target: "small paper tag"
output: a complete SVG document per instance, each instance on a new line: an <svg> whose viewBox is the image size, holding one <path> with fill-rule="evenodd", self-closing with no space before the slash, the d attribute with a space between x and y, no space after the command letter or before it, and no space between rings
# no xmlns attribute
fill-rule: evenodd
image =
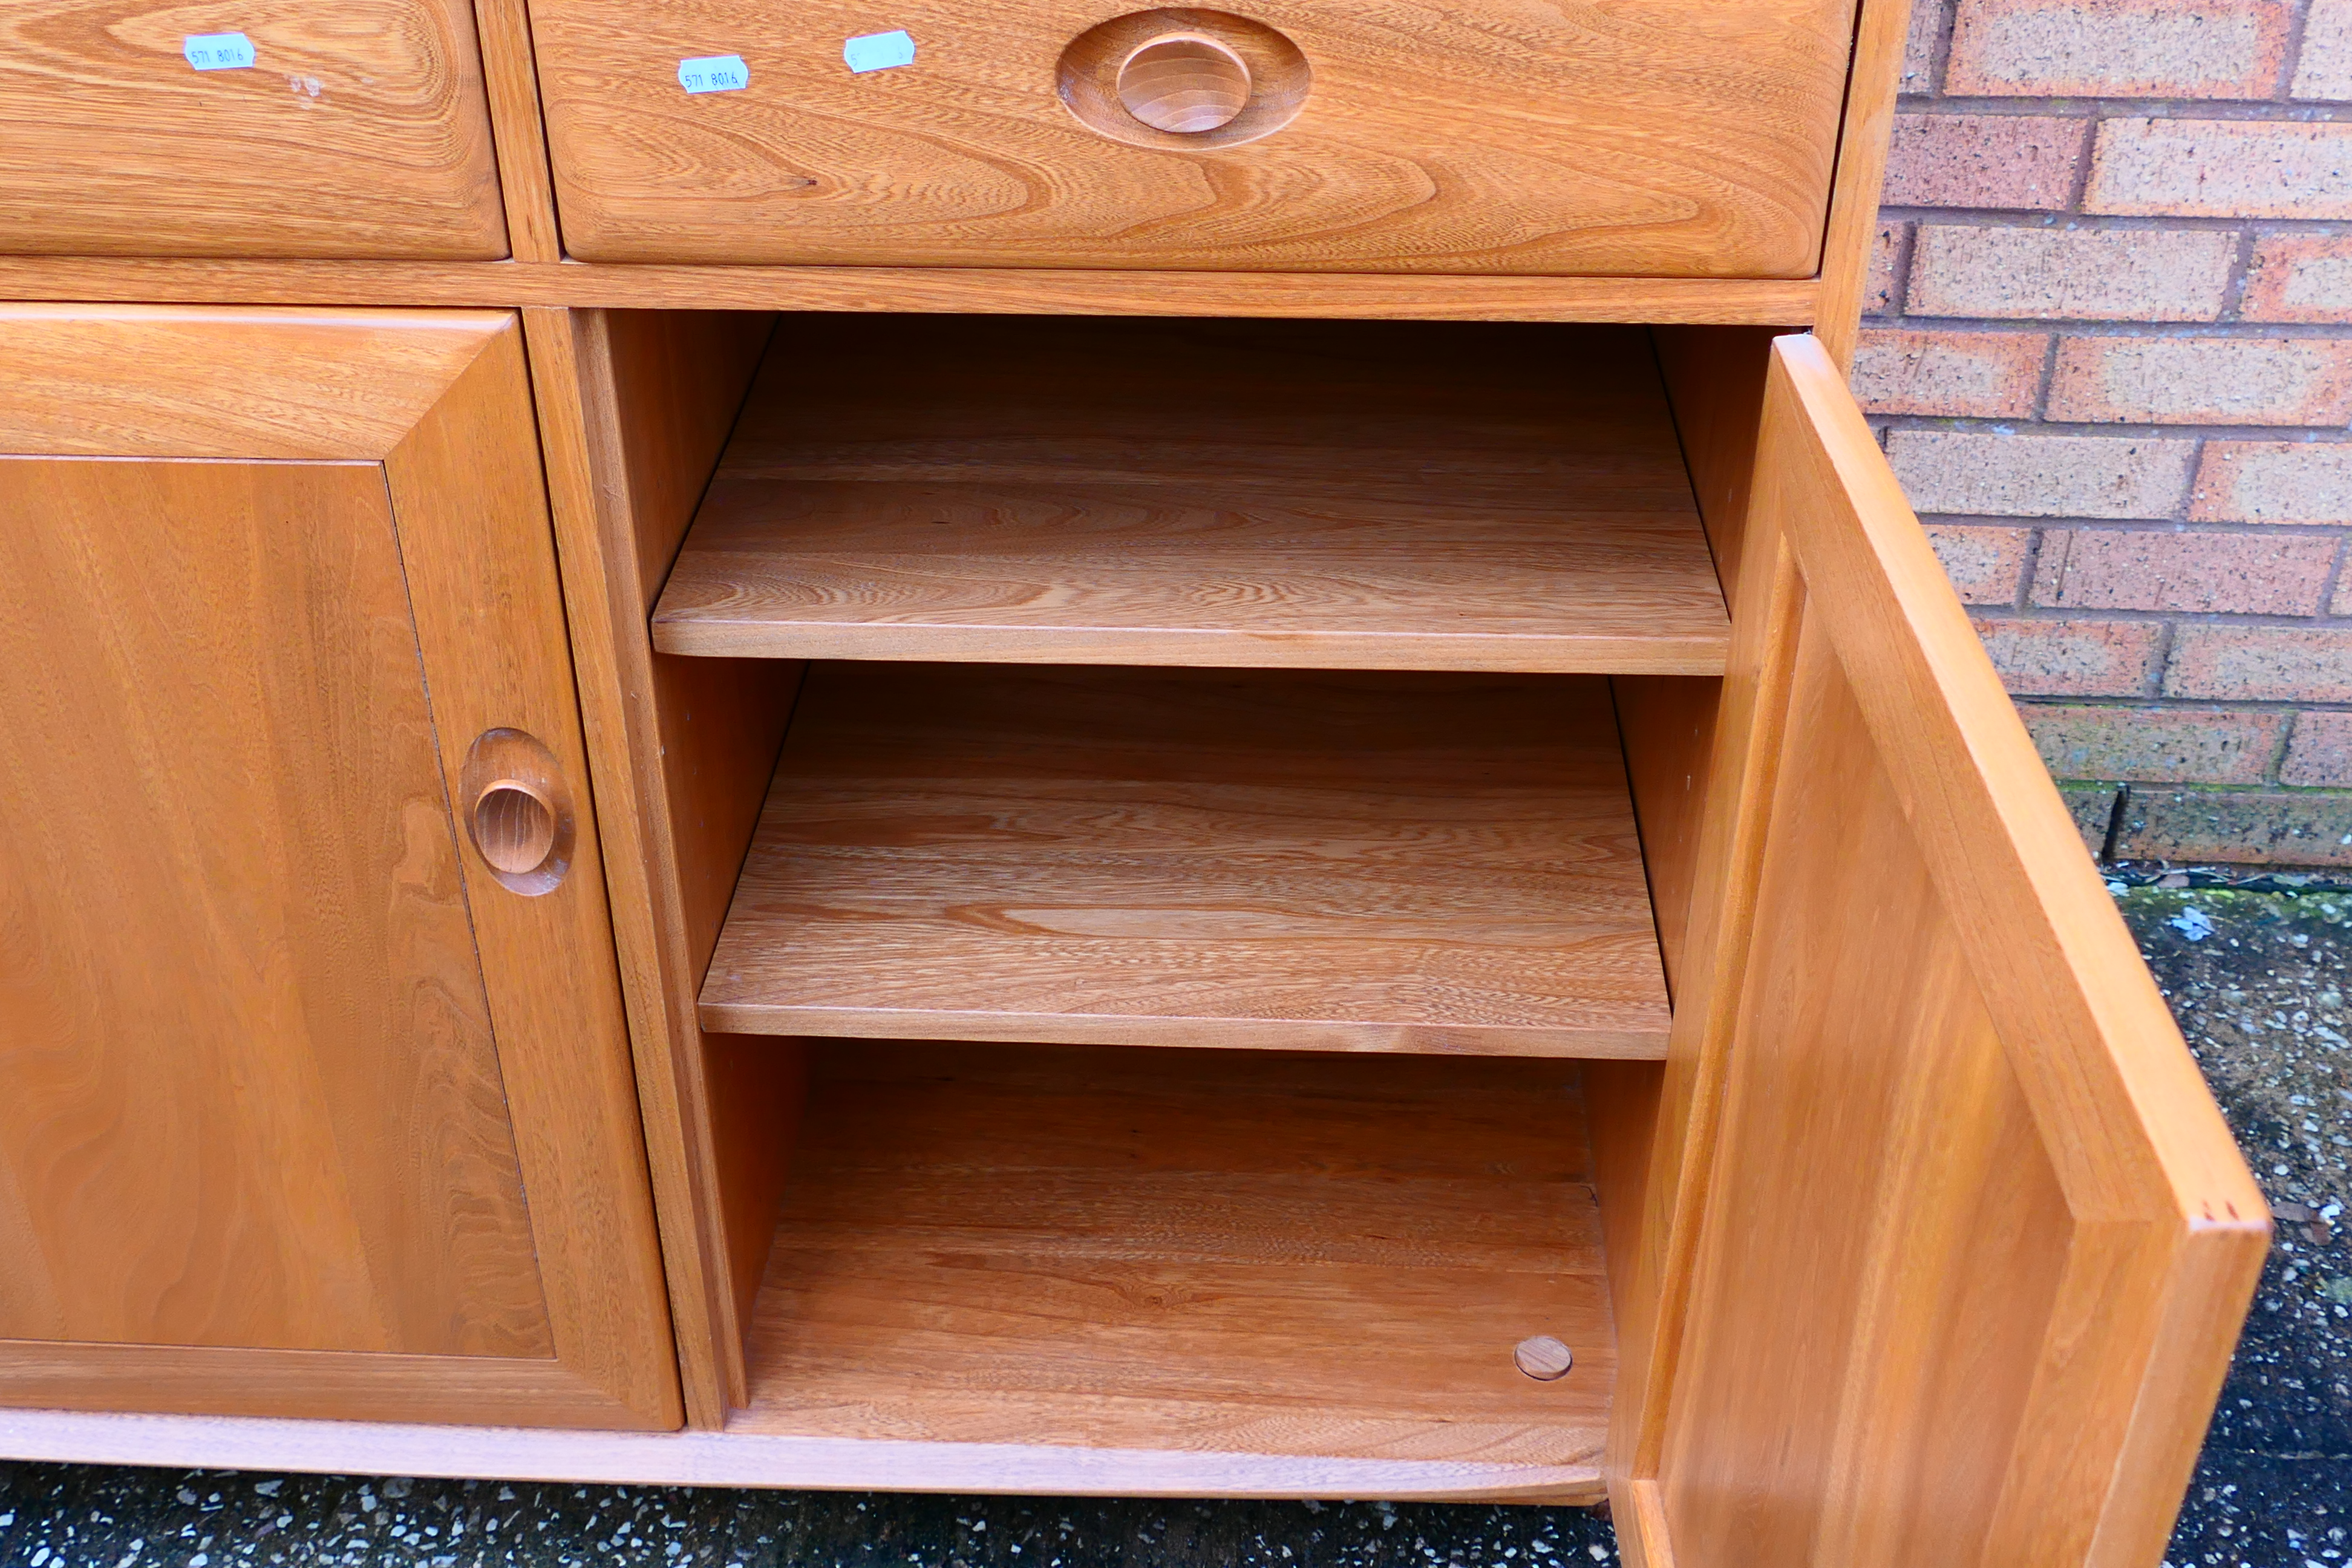
<svg viewBox="0 0 2352 1568"><path fill-rule="evenodd" d="M897 31L850 37L845 43L842 57L853 74L907 66L916 58L915 42L907 31Z"/></svg>
<svg viewBox="0 0 2352 1568"><path fill-rule="evenodd" d="M256 63L256 52L250 38L240 31L217 34L184 36L183 55L191 67L199 71L252 68Z"/></svg>
<svg viewBox="0 0 2352 1568"><path fill-rule="evenodd" d="M688 94L744 90L749 86L749 69L741 56L725 55L681 59L677 68L677 80Z"/></svg>

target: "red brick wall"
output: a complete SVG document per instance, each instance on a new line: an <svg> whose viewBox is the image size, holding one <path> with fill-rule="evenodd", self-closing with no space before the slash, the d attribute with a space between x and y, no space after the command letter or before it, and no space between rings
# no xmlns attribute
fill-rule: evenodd
<svg viewBox="0 0 2352 1568"><path fill-rule="evenodd" d="M2118 858L2352 867L2352 0L1916 0L1855 387L2036 738L2092 838Z"/></svg>

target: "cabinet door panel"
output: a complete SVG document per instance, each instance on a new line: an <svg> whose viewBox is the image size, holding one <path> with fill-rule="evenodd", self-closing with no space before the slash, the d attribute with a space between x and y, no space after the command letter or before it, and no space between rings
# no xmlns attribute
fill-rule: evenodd
<svg viewBox="0 0 2352 1568"><path fill-rule="evenodd" d="M0 1405L553 1425L675 1426L677 1384L519 328L506 314L13 307L0 310ZM532 736L546 793L573 821L568 870L519 887L484 862L470 838L468 754L485 731Z"/></svg>
<svg viewBox="0 0 2352 1568"><path fill-rule="evenodd" d="M0 793L8 831L0 834L0 1157L11 1169L16 1229L39 1237L0 1285L0 1337L517 1355L551 1353L522 1195L385 486L376 465L17 458L0 459L0 573L19 596L0 627Z"/></svg>
<svg viewBox="0 0 2352 1568"><path fill-rule="evenodd" d="M2267 1213L2175 1026L1913 515L1828 358L1809 337L1775 344L1747 550L1779 635L1759 639L1759 720L1747 742L1771 748L1760 855L1751 887L1730 891L1711 1002L1721 1089L1702 1191L1654 1469L1636 1479L1636 1551L1654 1565L2156 1563L2188 1478L2266 1245Z"/></svg>

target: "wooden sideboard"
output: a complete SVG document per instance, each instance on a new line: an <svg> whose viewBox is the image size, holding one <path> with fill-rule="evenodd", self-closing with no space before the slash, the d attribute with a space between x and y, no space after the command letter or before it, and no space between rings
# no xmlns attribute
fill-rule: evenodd
<svg viewBox="0 0 2352 1568"><path fill-rule="evenodd" d="M1905 14L1889 0L1640 0L1622 5L919 6L900 14L548 0L340 0L330 10L23 1L8 18L0 284L0 1455L214 1466L762 1486L1608 1502L1641 1565L2158 1562L2267 1245L2268 1212L1841 374L1866 282Z"/></svg>

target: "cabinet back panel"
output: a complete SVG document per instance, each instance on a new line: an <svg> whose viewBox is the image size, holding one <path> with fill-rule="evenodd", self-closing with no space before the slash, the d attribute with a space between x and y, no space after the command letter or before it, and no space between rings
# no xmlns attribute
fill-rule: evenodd
<svg viewBox="0 0 2352 1568"><path fill-rule="evenodd" d="M10 128L0 163L0 253L492 259L509 252L473 18L467 0L258 0L166 8L131 0L18 0L0 19L0 121ZM183 47L193 35L244 37L254 62L247 68L194 69Z"/></svg>
<svg viewBox="0 0 2352 1568"><path fill-rule="evenodd" d="M1057 63L1080 34L1145 7L1115 0L916 0L887 14L835 0L777 9L734 0L686 0L653 8L622 0L537 0L531 9L564 239L569 253L588 260L954 265L1773 278L1810 277L1819 258L1853 17L1848 0L1618 0L1601 5L1499 0L1264 0L1245 10L1157 12L1168 26L1281 34L1303 54L1313 81L1294 120L1252 141L1212 147L1154 132L1144 146L1089 127L1057 92ZM852 73L844 64L845 39L889 26L908 31L917 53L904 67ZM732 53L749 68L740 90L687 93L677 74L682 59Z"/></svg>
<svg viewBox="0 0 2352 1568"><path fill-rule="evenodd" d="M543 1357L551 1345L384 474L377 464L0 459L0 570L15 606L0 626L0 1338Z"/></svg>

